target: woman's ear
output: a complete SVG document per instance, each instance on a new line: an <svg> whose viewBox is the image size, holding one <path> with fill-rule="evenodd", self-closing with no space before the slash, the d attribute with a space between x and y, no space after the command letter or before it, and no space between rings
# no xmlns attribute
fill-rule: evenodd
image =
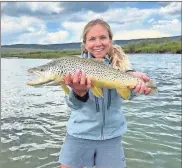
<svg viewBox="0 0 182 168"><path fill-rule="evenodd" d="M85 42L84 47L84 49L87 50L87 46Z"/></svg>
<svg viewBox="0 0 182 168"><path fill-rule="evenodd" d="M85 45L84 41L81 45L81 50L85 52L87 52L87 48L86 50Z"/></svg>

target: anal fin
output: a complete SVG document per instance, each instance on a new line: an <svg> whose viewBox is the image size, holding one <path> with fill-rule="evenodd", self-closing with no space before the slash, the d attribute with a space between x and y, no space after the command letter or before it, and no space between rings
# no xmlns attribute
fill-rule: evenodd
<svg viewBox="0 0 182 168"><path fill-rule="evenodd" d="M58 75L55 80L55 81L61 85L61 87L66 94L69 94L70 92L69 88L65 85L67 84L64 84L63 75L62 77L58 77Z"/></svg>
<svg viewBox="0 0 182 168"><path fill-rule="evenodd" d="M103 93L101 89L102 88L100 88L93 86L91 88L93 94L97 97L101 96L102 97L103 97Z"/></svg>
<svg viewBox="0 0 182 168"><path fill-rule="evenodd" d="M124 99L127 100L130 98L131 90L128 88L116 88L117 93Z"/></svg>
<svg viewBox="0 0 182 168"><path fill-rule="evenodd" d="M60 84L62 88L66 94L69 94L70 92L69 88L63 83L61 82Z"/></svg>

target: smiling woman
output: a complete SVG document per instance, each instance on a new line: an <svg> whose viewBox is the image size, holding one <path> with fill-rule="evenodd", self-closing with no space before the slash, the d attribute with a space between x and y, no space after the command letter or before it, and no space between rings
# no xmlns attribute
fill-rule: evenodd
<svg viewBox="0 0 182 168"><path fill-rule="evenodd" d="M115 89L110 89L93 87L94 83L91 79L86 76L86 73L79 70L72 74L67 72L64 78L64 83L70 87L70 92L65 98L68 107L71 111L71 115L68 121L66 138L61 150L59 160L61 164L61 168L70 168L94 167L92 166L107 168L125 168L126 166L124 153L121 141L121 136L126 132L127 128L126 120L122 110L122 99L116 91ZM98 67L104 64L118 69L121 73L130 71L132 75L142 78L144 82L136 82L133 91L139 93L150 94L151 89L146 86L145 82L151 80L147 76L139 72L132 72L129 60L120 47L112 44L112 34L109 24L100 19L96 19L89 22L85 27L83 31L83 38L82 49L83 51L81 57L84 57L88 59L96 59ZM92 68L92 71L98 72L97 67L89 67L89 64L87 69ZM125 88L126 92L131 92L130 88ZM96 97L101 91L103 95ZM92 94L91 90L95 90ZM102 63L98 62L102 60Z"/></svg>

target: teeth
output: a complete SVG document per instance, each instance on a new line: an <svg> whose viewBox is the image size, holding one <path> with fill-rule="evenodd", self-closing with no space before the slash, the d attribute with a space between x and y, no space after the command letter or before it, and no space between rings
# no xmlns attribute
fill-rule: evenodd
<svg viewBox="0 0 182 168"><path fill-rule="evenodd" d="M99 52L103 50L104 49L98 49L96 50L93 51Z"/></svg>

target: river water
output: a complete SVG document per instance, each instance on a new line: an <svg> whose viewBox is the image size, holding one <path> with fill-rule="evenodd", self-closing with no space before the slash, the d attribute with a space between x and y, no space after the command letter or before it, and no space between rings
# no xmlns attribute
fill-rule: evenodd
<svg viewBox="0 0 182 168"><path fill-rule="evenodd" d="M27 71L28 68L43 64L51 61L47 59L8 59L2 58L1 61L1 147L0 168L55 168L59 166L58 159L59 153L65 137L66 129L66 124L69 117L64 100L64 93L60 87L42 87L36 88L25 85L33 77ZM124 112L128 122L128 131L123 137L123 143L125 151L127 166L129 168L181 168L181 163L181 90L181 55L175 54L130 54L129 57L135 69L145 73L149 76L157 81L158 91L158 95L152 95L148 96L142 95L137 96L133 100L124 102Z"/></svg>

